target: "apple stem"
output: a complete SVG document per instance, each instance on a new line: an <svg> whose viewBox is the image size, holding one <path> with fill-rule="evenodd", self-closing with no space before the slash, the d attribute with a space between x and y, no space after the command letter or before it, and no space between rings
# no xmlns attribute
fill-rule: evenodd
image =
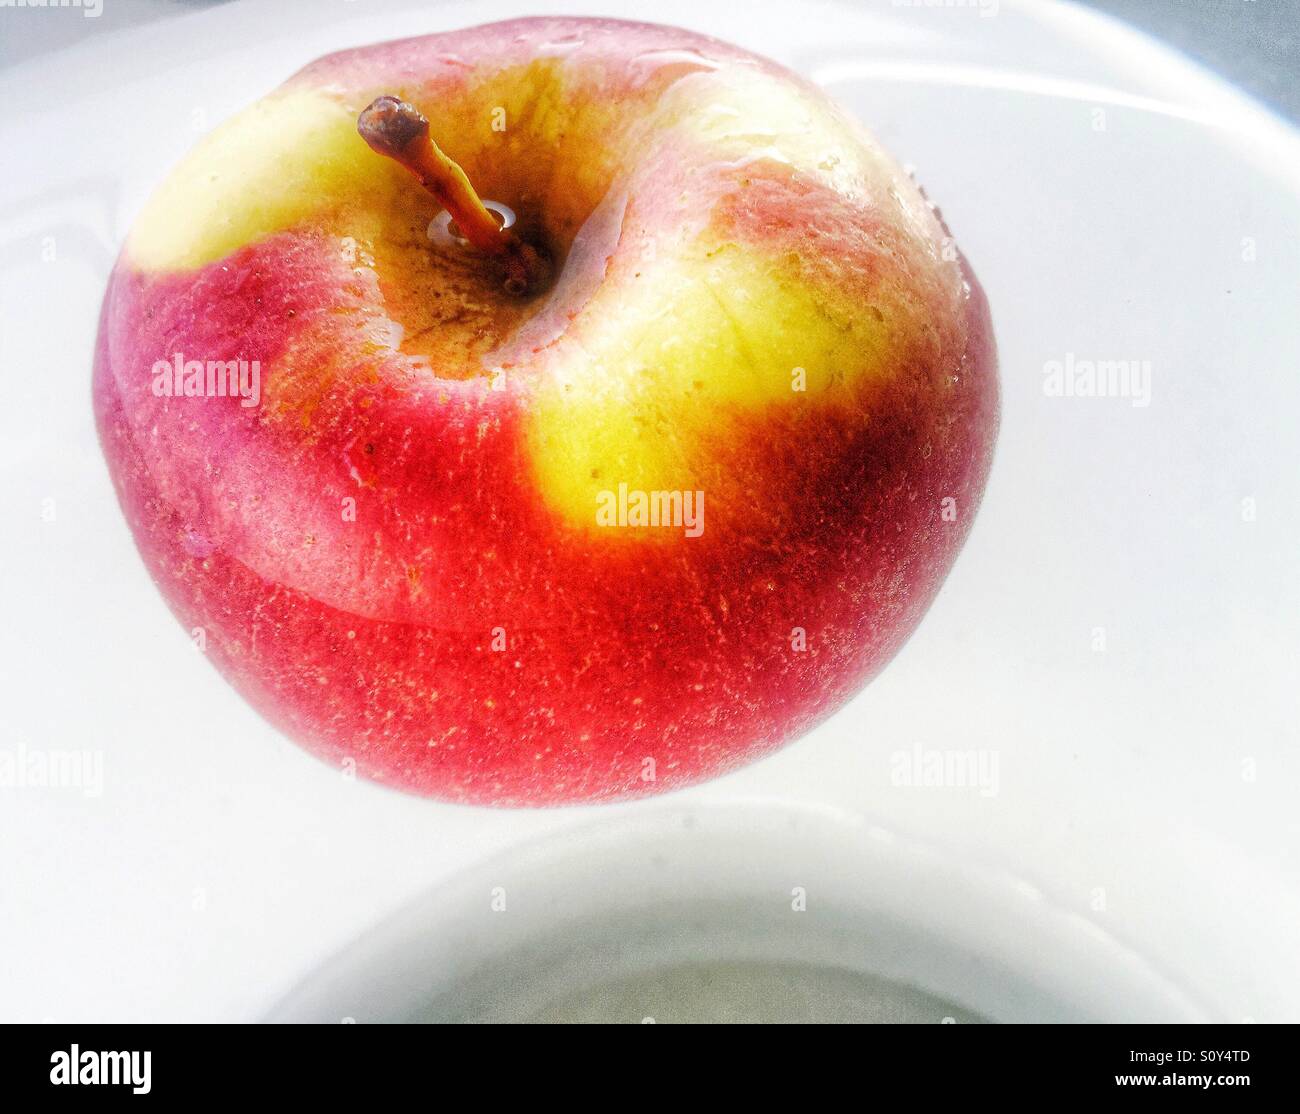
<svg viewBox="0 0 1300 1114"><path fill-rule="evenodd" d="M506 272L505 289L520 296L536 288L549 274L549 262L531 245L522 240L511 230L503 229L479 197L462 168L439 148L430 135L428 119L410 103L388 95L379 97L360 113L357 126L361 136L374 152L393 159L417 176L422 184L449 213L463 236L474 248L503 262Z"/></svg>

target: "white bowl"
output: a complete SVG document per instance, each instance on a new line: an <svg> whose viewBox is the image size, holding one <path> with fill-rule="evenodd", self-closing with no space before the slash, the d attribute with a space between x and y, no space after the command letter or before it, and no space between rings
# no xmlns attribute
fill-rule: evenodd
<svg viewBox="0 0 1300 1114"><path fill-rule="evenodd" d="M271 1020L300 1022L723 1021L1062 1022L1199 1021L1212 1015L1144 957L1021 880L900 839L845 812L756 801L728 806L661 806L579 827L484 862L433 890L326 961L272 1012Z"/></svg>
<svg viewBox="0 0 1300 1114"><path fill-rule="evenodd" d="M107 269L148 192L198 137L324 51L562 7L574 14L648 14L618 0L233 4L86 42L0 73L0 146L25 153L18 172L0 176L0 352L7 390L1 413L0 749L85 750L102 760L102 790L0 787L0 954L21 958L0 975L0 1021L236 1020L263 1016L294 982L420 893L461 894L442 909L436 896L358 947L281 1008L321 1016L488 1010L493 996L464 982L473 967L564 930L569 911L596 918L646 910L644 964L589 972L623 979L673 960L664 896L704 905L725 894L742 911L681 944L691 963L810 961L873 974L988 1016L1300 1018L1300 825L1295 662L1300 508L1300 335L1294 305L1300 282L1300 146L1292 129L1212 75L1124 26L1072 6L1002 1L997 5L660 1L651 17L731 39L816 79L884 141L936 199L989 295L1001 353L1004 423L987 494L966 548L918 633L874 683L833 718L774 757L657 805L509 813L437 805L350 780L280 737L230 691L167 612L136 555L96 444L89 402L89 365ZM1151 361L1151 401L1047 394L1045 369L1068 358ZM996 786L900 784L896 768L957 752L997 759ZM511 911L487 919L485 885L504 878ZM12 10L4 20L83 19L76 9ZM812 929L833 915L846 927L839 945ZM808 887L808 913L784 913L794 886ZM528 1001L558 1009L556 986ZM891 845L870 834L871 823L900 835ZM583 955L610 953L594 932ZM360 992L391 985L391 1001Z"/></svg>

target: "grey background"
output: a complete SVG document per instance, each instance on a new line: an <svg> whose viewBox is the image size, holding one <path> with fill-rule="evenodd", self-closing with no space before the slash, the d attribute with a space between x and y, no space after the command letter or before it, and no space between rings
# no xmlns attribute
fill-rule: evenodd
<svg viewBox="0 0 1300 1114"><path fill-rule="evenodd" d="M1085 4L1112 14L1173 45L1222 74L1294 122L1300 122L1300 0L1080 0ZM0 9L0 68L49 51L97 32L126 27L225 0L103 0L102 15L90 20L77 11ZM556 11L564 9L563 0L556 0Z"/></svg>
<svg viewBox="0 0 1300 1114"><path fill-rule="evenodd" d="M1087 6L1102 10L1150 33L1220 73L1295 123L1300 120L1300 10L1298 0L1081 0Z"/></svg>

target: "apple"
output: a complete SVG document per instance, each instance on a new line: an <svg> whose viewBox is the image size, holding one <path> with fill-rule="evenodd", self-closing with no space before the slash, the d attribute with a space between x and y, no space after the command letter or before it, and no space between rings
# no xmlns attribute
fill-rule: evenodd
<svg viewBox="0 0 1300 1114"><path fill-rule="evenodd" d="M970 528L988 472L998 419L996 360L987 303L932 205L874 140L812 85L770 61L687 31L608 19L526 19L346 51L320 59L207 137L164 182L139 216L113 271L103 304L93 388L99 435L121 505L147 567L174 612L234 687L283 732L328 761L406 790L456 802L521 806L604 800L685 786L771 752L841 706L887 663L926 612ZM508 229L482 207L482 197L514 212Z"/></svg>

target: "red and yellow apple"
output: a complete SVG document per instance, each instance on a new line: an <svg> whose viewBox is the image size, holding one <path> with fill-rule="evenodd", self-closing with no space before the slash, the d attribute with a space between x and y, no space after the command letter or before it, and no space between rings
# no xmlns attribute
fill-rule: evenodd
<svg viewBox="0 0 1300 1114"><path fill-rule="evenodd" d="M603 20L537 18L367 47L322 58L210 135L167 179L139 216L112 275L103 306L93 388L101 441L120 500L145 562L173 610L239 692L295 741L390 785L452 801L548 805L666 790L733 768L808 730L879 672L920 620L965 539L986 478L997 425L996 361L986 301L929 203L881 147L816 88L768 60L679 29ZM521 294L504 286L498 260L427 231L441 206L409 171L372 151L357 133L358 113L385 93L417 105L479 193L518 214L512 233L550 261L550 278ZM239 361L256 391L221 390L225 365Z"/></svg>

